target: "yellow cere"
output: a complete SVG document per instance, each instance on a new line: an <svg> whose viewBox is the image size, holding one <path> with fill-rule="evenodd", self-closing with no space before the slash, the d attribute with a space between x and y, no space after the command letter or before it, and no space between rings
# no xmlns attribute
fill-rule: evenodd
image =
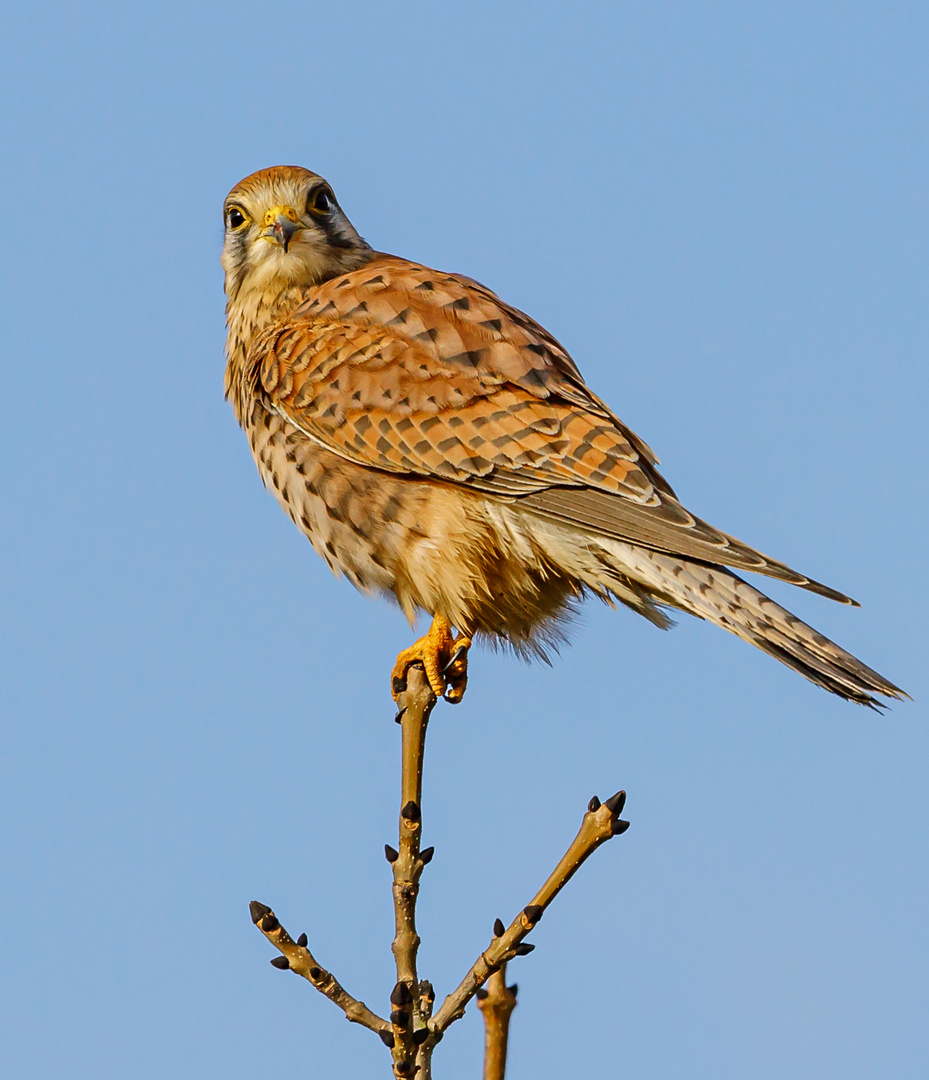
<svg viewBox="0 0 929 1080"><path fill-rule="evenodd" d="M279 217L284 217L293 222L299 221L298 214L291 206L277 205L268 210L264 216L264 226L272 226Z"/></svg>

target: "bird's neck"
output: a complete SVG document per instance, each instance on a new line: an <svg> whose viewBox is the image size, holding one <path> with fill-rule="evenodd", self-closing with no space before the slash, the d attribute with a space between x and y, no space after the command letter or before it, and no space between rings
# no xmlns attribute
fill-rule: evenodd
<svg viewBox="0 0 929 1080"><path fill-rule="evenodd" d="M249 387L250 378L248 356L252 343L266 328L290 314L306 298L309 288L303 285L293 285L282 289L241 291L228 301L226 309L227 323L225 395L232 404L239 422L244 425L250 396Z"/></svg>
<svg viewBox="0 0 929 1080"><path fill-rule="evenodd" d="M248 404L252 399L254 374L249 367L248 356L253 342L265 329L288 316L321 284L339 274L349 273L372 260L377 255L360 237L356 246L337 252L327 265L325 274L320 273L318 278L300 283L286 283L275 277L262 286L249 288L240 280L231 284L227 275L227 291L232 290L226 306L227 326L225 389L226 398L232 402L239 424L246 425Z"/></svg>

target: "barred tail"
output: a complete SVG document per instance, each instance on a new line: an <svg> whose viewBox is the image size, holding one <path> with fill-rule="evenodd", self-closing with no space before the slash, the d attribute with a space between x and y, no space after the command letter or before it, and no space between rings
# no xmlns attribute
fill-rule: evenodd
<svg viewBox="0 0 929 1080"><path fill-rule="evenodd" d="M714 623L763 650L823 688L845 699L874 708L882 708L874 693L897 699L908 696L901 689L732 572L722 567L703 564L618 542L605 541L602 545L611 568L623 577L632 576L657 602L671 605ZM601 584L611 591L609 582L601 579Z"/></svg>

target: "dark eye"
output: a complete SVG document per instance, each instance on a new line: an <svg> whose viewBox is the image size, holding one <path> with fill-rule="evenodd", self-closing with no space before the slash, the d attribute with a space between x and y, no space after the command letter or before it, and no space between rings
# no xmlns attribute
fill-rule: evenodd
<svg viewBox="0 0 929 1080"><path fill-rule="evenodd" d="M333 204L333 198L332 194L329 190L324 188L318 191L311 197L309 209L314 213L323 214L327 214L332 210Z"/></svg>
<svg viewBox="0 0 929 1080"><path fill-rule="evenodd" d="M228 227L233 231L241 228L246 224L248 220L245 214L238 207L232 207L227 212L226 218Z"/></svg>

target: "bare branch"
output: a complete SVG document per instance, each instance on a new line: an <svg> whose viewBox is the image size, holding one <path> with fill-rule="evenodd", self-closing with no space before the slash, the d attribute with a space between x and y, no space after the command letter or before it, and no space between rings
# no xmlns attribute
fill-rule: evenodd
<svg viewBox="0 0 929 1080"><path fill-rule="evenodd" d="M506 1065L510 1017L517 1004L516 996L517 985L507 987L505 980L506 972L506 961L487 980L485 988L477 992L478 1006L483 1015L485 1026L484 1080L504 1080Z"/></svg>
<svg viewBox="0 0 929 1080"><path fill-rule="evenodd" d="M374 1013L345 990L330 972L319 965L307 947L305 935L301 935L299 942L295 942L281 924L271 909L257 901L252 901L250 905L252 920L268 940L283 955L272 960L274 966L290 970L306 979L321 993L341 1009L349 1021L360 1024L384 1037L392 1031L390 1023Z"/></svg>
<svg viewBox="0 0 929 1080"><path fill-rule="evenodd" d="M420 665L410 666L396 719L402 728L402 767L398 849L385 845L385 854L392 867L396 933L392 945L398 979L390 996L390 1019L380 1017L346 992L332 974L319 965L309 950L305 933L294 942L270 908L254 900L250 906L253 921L281 955L271 961L277 968L294 970L340 1008L349 1020L375 1031L391 1052L394 1076L400 1080L430 1080L432 1053L449 1026L463 1015L469 1002L476 994L485 1020L485 1080L504 1080L510 1016L515 1005L516 987L505 986L506 962L535 948L525 940L552 901L586 859L601 843L625 831L629 822L619 820L626 794L619 792L603 804L594 796L573 842L539 891L507 928L499 919L494 923L493 939L433 1017L435 994L430 982L418 980L417 957L420 940L414 923L421 873L432 857L432 848L421 850L423 758L428 721L437 700Z"/></svg>
<svg viewBox="0 0 929 1080"><path fill-rule="evenodd" d="M421 874L432 855L431 849L421 853L422 819L422 778L426 731L430 715L437 701L421 666L417 664L408 668L406 688L399 700L400 708L397 719L402 729L401 807L399 821L399 850L389 849L387 853L392 866L396 933L391 947L396 961L397 981L391 996L391 1019L394 1042L392 1049L395 1076L408 1078L416 1072L421 1080L428 1080L432 1050L437 1040L430 1037L428 1026L435 994L429 983L420 984L417 972L417 955L420 942L415 923L415 912Z"/></svg>
<svg viewBox="0 0 929 1080"><path fill-rule="evenodd" d="M595 796L591 801L575 838L553 872L525 908L502 933L493 937L489 945L480 955L457 988L445 1000L430 1024L431 1031L442 1033L456 1020L463 1016L467 1005L476 992L501 965L518 955L523 955L535 947L522 941L538 922L551 902L591 853L604 842L626 830L629 823L618 819L625 801L625 793L619 792L603 804Z"/></svg>

